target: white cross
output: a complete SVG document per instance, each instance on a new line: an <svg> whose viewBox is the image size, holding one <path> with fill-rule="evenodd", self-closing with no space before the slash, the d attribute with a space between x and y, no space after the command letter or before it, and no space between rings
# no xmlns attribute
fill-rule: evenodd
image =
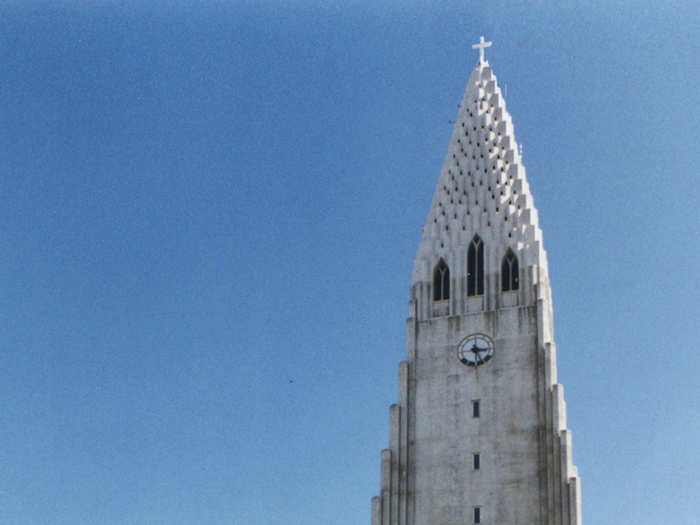
<svg viewBox="0 0 700 525"><path fill-rule="evenodd" d="M480 38L480 42L477 44L472 45L472 49L479 49L480 57L480 62L485 62L484 57L484 49L491 46L493 42L485 42L483 35Z"/></svg>

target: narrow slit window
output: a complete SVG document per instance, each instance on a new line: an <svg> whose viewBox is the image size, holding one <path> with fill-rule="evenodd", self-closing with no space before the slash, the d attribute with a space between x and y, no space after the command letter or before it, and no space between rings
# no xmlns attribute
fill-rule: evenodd
<svg viewBox="0 0 700 525"><path fill-rule="evenodd" d="M443 259L440 260L435 268L433 278L433 300L437 301L449 300L450 276L449 268Z"/></svg>
<svg viewBox="0 0 700 525"><path fill-rule="evenodd" d="M480 416L480 400L473 400L472 403L473 413L473 417L475 418L479 418Z"/></svg>
<svg viewBox="0 0 700 525"><path fill-rule="evenodd" d="M480 507L474 507L474 523L476 524L480 524L481 522L481 511Z"/></svg>
<svg viewBox="0 0 700 525"><path fill-rule="evenodd" d="M509 247L503 259L501 269L502 287L502 291L515 291L519 289L519 270L518 259Z"/></svg>
<svg viewBox="0 0 700 525"><path fill-rule="evenodd" d="M473 455L473 469L476 470L480 470L480 454L476 453L474 454Z"/></svg>
<svg viewBox="0 0 700 525"><path fill-rule="evenodd" d="M467 266L467 296L483 295L484 291L484 244L478 235L475 235L470 244L468 249Z"/></svg>

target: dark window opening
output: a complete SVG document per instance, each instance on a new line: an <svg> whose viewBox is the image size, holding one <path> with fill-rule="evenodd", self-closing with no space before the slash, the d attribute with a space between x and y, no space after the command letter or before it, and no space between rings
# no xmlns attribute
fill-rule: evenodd
<svg viewBox="0 0 700 525"><path fill-rule="evenodd" d="M473 466L474 470L480 470L480 455L478 454L473 454Z"/></svg>
<svg viewBox="0 0 700 525"><path fill-rule="evenodd" d="M472 401L473 409L473 417L475 418L479 418L480 416L480 400L474 400Z"/></svg>
<svg viewBox="0 0 700 525"><path fill-rule="evenodd" d="M467 275L467 296L483 295L484 291L484 245L478 235L475 235L468 248Z"/></svg>
<svg viewBox="0 0 700 525"><path fill-rule="evenodd" d="M508 249L503 259L501 268L502 288L502 292L519 290L519 267L517 258L511 249Z"/></svg>
<svg viewBox="0 0 700 525"><path fill-rule="evenodd" d="M449 299L449 294L450 280L449 269L443 259L440 259L434 271L433 282L433 301L441 301Z"/></svg>
<svg viewBox="0 0 700 525"><path fill-rule="evenodd" d="M481 516L480 507L474 507L474 523L477 524L481 523Z"/></svg>

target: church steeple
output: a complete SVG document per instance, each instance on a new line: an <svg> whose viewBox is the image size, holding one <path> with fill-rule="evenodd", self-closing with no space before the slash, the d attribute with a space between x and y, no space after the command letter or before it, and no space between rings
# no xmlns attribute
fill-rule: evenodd
<svg viewBox="0 0 700 525"><path fill-rule="evenodd" d="M495 77L483 53L490 44L482 38L476 46L481 56L468 81L419 245L412 272L407 330L406 360L399 363L398 402L390 407L389 447L381 452L381 494L372 500L372 525L457 525L485 523L555 525L581 525L579 477L573 461L562 386L557 381L551 295L542 236L510 115Z"/></svg>
<svg viewBox="0 0 700 525"><path fill-rule="evenodd" d="M517 255L522 269L535 265L546 272L547 266L546 257L542 246L537 214L526 177L526 172L515 136L513 124L500 88L488 62L480 58L469 78L459 108L445 159L428 214L412 272L412 285L428 282L437 261L441 258L447 261L456 282L467 276L456 268L466 268L457 254L477 235L483 240L489 259L500 260L509 248ZM485 299L489 307L498 307L496 297L491 295ZM460 303L455 295L453 314L461 312ZM487 44L483 41L475 46L482 52ZM492 269L501 264L488 264ZM496 277L487 274L487 280ZM523 302L532 298L522 297Z"/></svg>

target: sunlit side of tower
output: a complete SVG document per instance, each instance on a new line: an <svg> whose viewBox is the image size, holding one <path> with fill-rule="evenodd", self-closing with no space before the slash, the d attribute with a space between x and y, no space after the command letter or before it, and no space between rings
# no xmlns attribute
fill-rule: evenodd
<svg viewBox="0 0 700 525"><path fill-rule="evenodd" d="M467 83L413 267L407 325L406 360L399 364L398 403L391 406L389 447L381 452L381 494L372 499L372 525L459 525L478 523L505 525L581 525L580 482L572 461L571 434L567 429L563 388L557 381L555 345L553 341L552 308L546 253L511 119L495 77L483 53L490 44L482 40L476 47L481 56Z"/></svg>

